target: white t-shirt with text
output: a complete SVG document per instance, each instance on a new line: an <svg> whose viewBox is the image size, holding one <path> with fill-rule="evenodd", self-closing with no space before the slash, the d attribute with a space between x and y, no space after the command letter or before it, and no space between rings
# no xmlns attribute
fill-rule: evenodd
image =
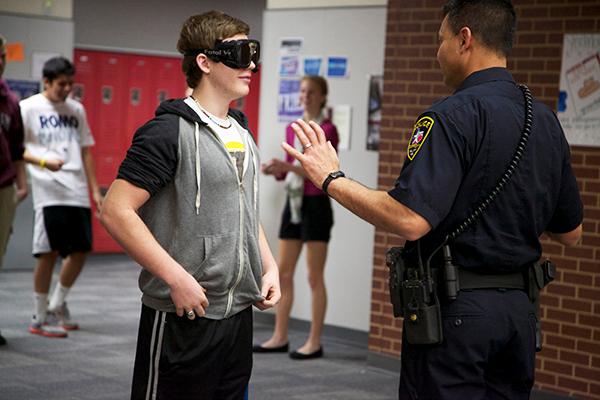
<svg viewBox="0 0 600 400"><path fill-rule="evenodd" d="M31 154L37 157L47 159L61 159L65 162L60 170L53 172L46 168L29 164L28 168L31 178L34 209L52 205L62 205L90 207L87 180L80 150L84 147L93 146L95 142L90 130L83 105L70 98L63 102L53 103L42 94L37 94L19 102L21 110L24 128L26 150Z"/></svg>

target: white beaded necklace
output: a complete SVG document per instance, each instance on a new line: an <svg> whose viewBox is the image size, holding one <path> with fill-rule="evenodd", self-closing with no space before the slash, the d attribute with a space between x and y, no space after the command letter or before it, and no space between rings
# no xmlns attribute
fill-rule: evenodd
<svg viewBox="0 0 600 400"><path fill-rule="evenodd" d="M198 101L194 96L190 96L196 103L204 115L207 117L214 123L218 126L223 129L229 129L232 125L232 121L227 116L227 121L230 122L228 126L222 124L217 120L216 120L202 107Z"/></svg>

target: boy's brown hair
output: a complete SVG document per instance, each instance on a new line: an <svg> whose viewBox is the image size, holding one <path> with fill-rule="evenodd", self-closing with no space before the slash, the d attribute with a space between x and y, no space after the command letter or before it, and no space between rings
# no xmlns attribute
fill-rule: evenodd
<svg viewBox="0 0 600 400"><path fill-rule="evenodd" d="M196 62L196 55L186 55L184 54L197 49L211 49L215 47L218 41L239 34L244 34L248 35L250 28L246 23L236 18L230 16L220 11L213 10L206 13L192 16L187 19L183 24L177 46L177 50L184 55L182 66L182 70L186 77L187 85L191 88L195 88L201 80L202 72Z"/></svg>

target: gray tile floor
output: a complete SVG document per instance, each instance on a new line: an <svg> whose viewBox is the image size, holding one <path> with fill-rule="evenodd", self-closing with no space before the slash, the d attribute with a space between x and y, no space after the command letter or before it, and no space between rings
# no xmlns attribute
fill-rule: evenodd
<svg viewBox="0 0 600 400"><path fill-rule="evenodd" d="M138 266L124 256L96 256L91 258L70 295L69 307L80 323L82 329L71 333L68 339L51 339L29 334L27 328L31 316L32 298L32 270L22 269L0 269L0 330L9 343L0 347L0 400L113 400L128 399L136 339L140 305L140 294L137 288ZM263 400L391 400L397 398L398 374L368 366L366 362L367 352L365 347L334 335L324 337L325 357L317 360L293 361L284 354L255 354L253 374L250 385L250 399ZM263 323L255 323L255 339L260 342L269 336L271 328ZM297 329L290 332L291 347L300 346L306 336L305 329ZM531 400L557 400L565 398L533 391Z"/></svg>
<svg viewBox="0 0 600 400"><path fill-rule="evenodd" d="M0 400L58 399L99 400L128 399L135 346L140 303L137 282L139 268L125 257L98 256L91 258L70 295L69 307L81 326L80 330L71 333L68 339L50 339L29 334L27 330L32 304L32 270L0 270L0 330L9 342L0 348ZM327 336L324 340L325 357L319 360L293 361L284 354L256 354L250 388L250 398L263 400L296 399L310 400L315 399L374 400L395 399L397 391L397 374L366 366L366 349ZM270 327L257 323L255 329L256 340L262 340L269 336ZM305 332L293 331L290 338L292 346L299 346L305 337Z"/></svg>

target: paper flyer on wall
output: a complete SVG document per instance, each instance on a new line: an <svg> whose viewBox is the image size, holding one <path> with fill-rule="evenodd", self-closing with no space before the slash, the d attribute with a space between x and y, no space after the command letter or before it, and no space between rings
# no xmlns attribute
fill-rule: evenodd
<svg viewBox="0 0 600 400"><path fill-rule="evenodd" d="M6 82L11 90L17 97L20 100L25 99L35 94L40 93L40 88L41 84L40 81L22 80L7 79Z"/></svg>
<svg viewBox="0 0 600 400"><path fill-rule="evenodd" d="M560 79L560 90L557 113L569 144L573 145L600 146L600 99L600 34L564 34L563 55Z"/></svg>
<svg viewBox="0 0 600 400"><path fill-rule="evenodd" d="M327 77L332 78L349 78L349 60L347 56L330 56L327 60Z"/></svg>
<svg viewBox="0 0 600 400"><path fill-rule="evenodd" d="M303 75L323 75L322 68L323 62L321 61L324 59L320 56L304 56L303 61Z"/></svg>
<svg viewBox="0 0 600 400"><path fill-rule="evenodd" d="M280 66L279 73L280 77L284 78L293 77L298 77L300 74L300 61L299 56L295 55L286 55L280 57Z"/></svg>
<svg viewBox="0 0 600 400"><path fill-rule="evenodd" d="M31 74L31 78L36 79L42 79L43 71L43 66L45 62L52 58L60 56L62 54L54 52L49 52L35 51L32 53Z"/></svg>
<svg viewBox="0 0 600 400"><path fill-rule="evenodd" d="M295 38L289 37L291 38L281 38L280 43L280 55L297 55L301 52L303 42L303 38L297 37L293 37Z"/></svg>
<svg viewBox="0 0 600 400"><path fill-rule="evenodd" d="M279 76L280 80L278 90L278 108L277 113L279 122L290 122L302 116L303 111L299 101L301 66L301 60L299 54L302 48L303 38L296 37L280 38Z"/></svg>
<svg viewBox="0 0 600 400"><path fill-rule="evenodd" d="M303 38L283 38L280 40L279 75L284 78L293 77L298 77L300 74L301 62L299 54L302 48Z"/></svg>
<svg viewBox="0 0 600 400"><path fill-rule="evenodd" d="M337 128L339 139L338 150L349 150L351 141L351 129L352 113L352 109L351 105L334 105L330 107L330 111L331 119L333 123Z"/></svg>
<svg viewBox="0 0 600 400"><path fill-rule="evenodd" d="M6 58L6 62L21 62L25 60L25 52L23 43L19 42L13 43L6 43L5 46Z"/></svg>
<svg viewBox="0 0 600 400"><path fill-rule="evenodd" d="M368 111L368 124L366 150L373 150L377 151L379 147L380 137L381 112L383 89L383 76L379 75L371 75L369 78L369 88Z"/></svg>
<svg viewBox="0 0 600 400"><path fill-rule="evenodd" d="M300 79L281 79L280 81L278 95L278 120L281 122L291 122L303 116L303 110L299 102L300 84Z"/></svg>

